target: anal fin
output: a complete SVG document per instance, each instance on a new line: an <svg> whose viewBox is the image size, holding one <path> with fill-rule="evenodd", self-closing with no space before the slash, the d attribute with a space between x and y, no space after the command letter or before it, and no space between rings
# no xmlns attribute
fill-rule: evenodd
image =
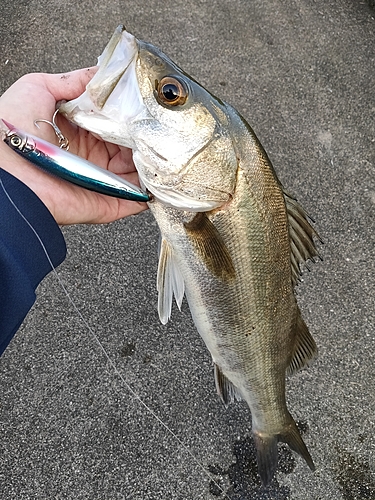
<svg viewBox="0 0 375 500"><path fill-rule="evenodd" d="M218 365L214 362L214 371L215 383L218 395L219 395L224 405L227 406L232 402L242 400L241 395L236 387L229 380L223 373Z"/></svg>

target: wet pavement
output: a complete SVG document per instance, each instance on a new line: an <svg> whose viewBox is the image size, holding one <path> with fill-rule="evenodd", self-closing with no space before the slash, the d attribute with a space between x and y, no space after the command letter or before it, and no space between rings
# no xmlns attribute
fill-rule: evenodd
<svg viewBox="0 0 375 500"><path fill-rule="evenodd" d="M125 23L131 33L162 48L180 66L219 97L235 106L248 119L269 155L282 183L308 211L325 243L320 249L324 260L305 273L298 289L298 301L320 351L313 366L288 379L288 404L317 466L315 474L285 446L279 446L280 463L277 475L268 489L261 488L256 471L250 413L244 402L224 408L215 393L210 357L193 325L186 302L181 313L174 307L171 321L164 327L158 321L156 283L158 229L149 212L105 226L64 227L69 254L56 276L51 273L39 287L37 302L0 361L0 499L151 500L157 499L304 500L351 500L375 498L375 129L375 13L368 2L321 0L217 0L105 2L41 0L10 2L0 1L0 92L24 73L33 71L62 72L94 64L117 24ZM92 330L87 328L74 307L78 308ZM65 287L76 307L68 300L61 284ZM103 353L97 341L105 348L111 362Z"/></svg>

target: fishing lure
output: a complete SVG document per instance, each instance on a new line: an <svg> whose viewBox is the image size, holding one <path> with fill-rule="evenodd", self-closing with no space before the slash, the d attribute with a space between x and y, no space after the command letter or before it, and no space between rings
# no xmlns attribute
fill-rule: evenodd
<svg viewBox="0 0 375 500"><path fill-rule="evenodd" d="M69 144L57 126L54 121L55 114L52 122L45 120L35 120L35 126L40 121L48 123L53 127L58 138L60 147L23 131L15 127L4 119L0 119L0 135L2 139L11 149L30 162L47 172L84 188L106 195L133 201L144 202L150 201L150 196L140 188L126 181L119 176L67 151Z"/></svg>

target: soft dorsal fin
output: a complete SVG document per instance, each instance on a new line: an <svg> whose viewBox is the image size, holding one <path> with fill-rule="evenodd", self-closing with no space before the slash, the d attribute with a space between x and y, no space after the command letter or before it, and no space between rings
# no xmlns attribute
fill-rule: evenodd
<svg viewBox="0 0 375 500"><path fill-rule="evenodd" d="M309 218L304 210L297 201L284 191L284 197L288 216L291 253L292 281L293 286L295 286L299 280L301 273L301 266L309 260L315 262L315 257L321 258L314 241L315 238L322 242L318 234L308 221Z"/></svg>
<svg viewBox="0 0 375 500"><path fill-rule="evenodd" d="M232 259L226 246L223 240L215 226L209 219L204 212L196 214L192 221L183 224L187 234L206 266L212 273L216 277L224 281L229 281L235 279L235 271Z"/></svg>
<svg viewBox="0 0 375 500"><path fill-rule="evenodd" d="M184 281L179 269L173 257L173 253L172 249L166 240L163 238L160 245L160 251L157 278L158 302L158 311L160 320L162 324L167 324L171 314L172 300L174 294L176 302L180 310L184 294Z"/></svg>
<svg viewBox="0 0 375 500"><path fill-rule="evenodd" d="M232 402L236 400L238 401L242 399L240 394L238 390L229 380L222 372L219 366L214 362L214 371L215 383L218 395L219 395L224 405L227 406Z"/></svg>
<svg viewBox="0 0 375 500"><path fill-rule="evenodd" d="M295 341L292 359L286 373L289 375L306 366L310 365L317 355L317 346L306 325L302 317L299 309L298 308L295 326Z"/></svg>

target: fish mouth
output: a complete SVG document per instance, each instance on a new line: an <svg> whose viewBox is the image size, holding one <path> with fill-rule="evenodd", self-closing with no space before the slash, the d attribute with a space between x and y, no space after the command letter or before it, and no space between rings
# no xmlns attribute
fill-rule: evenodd
<svg viewBox="0 0 375 500"><path fill-rule="evenodd" d="M98 60L99 69L87 86L85 92L76 99L63 103L58 110L70 121L91 132L98 135L104 140L123 146L132 148L133 144L125 132L126 123L145 113L146 109L140 92L135 69L139 51L138 42L134 36L127 32L124 26L120 25L116 29L106 47Z"/></svg>
<svg viewBox="0 0 375 500"><path fill-rule="evenodd" d="M115 31L102 54L98 59L99 70L89 83L86 88L88 95L98 110L102 109L110 96L134 58L137 52L137 48L135 38L125 30L124 26L120 24ZM125 44L120 43L124 40Z"/></svg>

